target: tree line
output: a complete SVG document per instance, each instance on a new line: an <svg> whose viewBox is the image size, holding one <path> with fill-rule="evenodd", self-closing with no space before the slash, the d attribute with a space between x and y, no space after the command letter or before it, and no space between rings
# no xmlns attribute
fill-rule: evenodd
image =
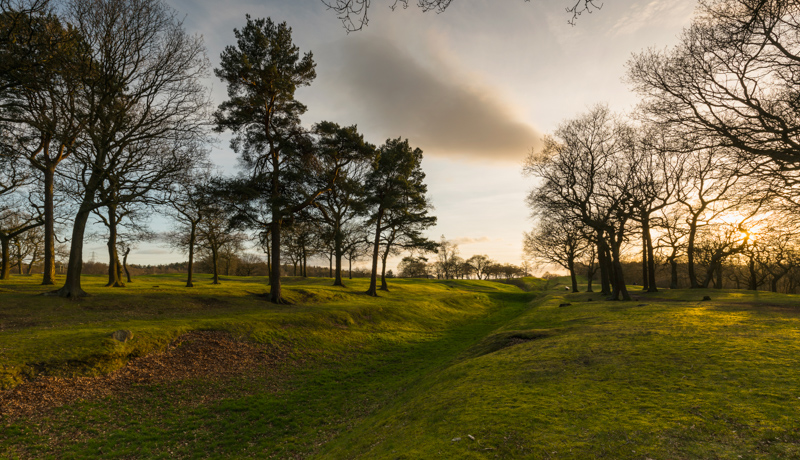
<svg viewBox="0 0 800 460"><path fill-rule="evenodd" d="M447 240L443 235L437 244L435 252L435 258L432 259L425 254L412 254L403 258L398 267L398 276L406 278L466 279L488 280L492 278L497 279L502 278L506 279L530 276L531 265L525 260L521 266L505 263L499 263L493 260L486 255L477 254L465 259L460 256L460 251L457 243Z"/></svg>
<svg viewBox="0 0 800 460"><path fill-rule="evenodd" d="M528 155L523 171L539 180L526 201L538 223L524 238L526 253L539 262L559 265L570 272L574 292L578 290L576 275L580 267L591 282L597 272L602 292L614 299L630 299L623 264L632 254L640 254L642 289L656 292L656 262L670 267L669 287L722 287L726 281L754 290L766 285L775 292L781 280L793 291L800 269L797 180L800 169L800 114L796 103L798 92L795 77L800 69L800 42L796 39L800 6L794 1L740 0L702 0L691 25L684 30L676 47L664 50L649 49L634 55L628 63L627 80L643 100L633 114L614 114L604 105L596 105L584 113L562 122L544 141L544 146ZM679 267L684 270L688 286L680 286Z"/></svg>
<svg viewBox="0 0 800 460"><path fill-rule="evenodd" d="M154 237L146 224L155 212L169 217L174 226L167 239L189 255L187 286L191 286L195 253L210 257L217 283L219 260L249 237L255 238L268 256L271 302L282 303L280 278L285 258L304 269L311 254L326 254L335 270L334 284L342 285L342 260L354 261L368 253L372 260L369 295L376 295L380 264L381 288L386 289L386 257L404 250L434 250L437 246L421 234L435 223L421 166L422 152L400 136L377 146L366 142L356 127L323 120L307 127L300 122L307 107L295 98L296 89L310 85L316 76L312 52L300 53L288 24L247 17L243 28L234 30L235 44L226 47L213 74L227 86L227 98L213 111L205 79L211 69L201 37L186 33L178 13L161 0L0 0L0 242L2 246L2 278L9 277L12 242L27 234L42 240L43 285L54 284L57 241L69 244L64 286L53 293L67 298L87 295L81 287L84 243L91 219L103 224L108 254L108 286L124 286L125 258L136 242ZM207 158L213 131L232 134L231 147L239 156L240 170L234 177L220 175ZM69 236L56 234L59 222L72 227Z"/></svg>

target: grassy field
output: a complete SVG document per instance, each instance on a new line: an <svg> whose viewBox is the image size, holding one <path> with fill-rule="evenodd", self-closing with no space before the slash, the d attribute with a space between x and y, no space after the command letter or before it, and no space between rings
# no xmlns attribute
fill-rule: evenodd
<svg viewBox="0 0 800 460"><path fill-rule="evenodd" d="M0 285L0 382L8 395L30 383L11 388L38 375L100 375L123 366L128 359L162 351L181 334L193 330L228 331L233 339L272 351L277 358L242 373L213 378L202 374L134 384L124 389L34 414L0 418L0 458L231 458L625 458L648 459L705 458L800 458L800 296L734 291L667 291L648 295L636 293L634 302L606 302L596 293L565 294L558 284L529 279L512 284L478 281L392 280L391 291L376 299L365 296L365 280L354 280L345 288L333 288L328 279L287 279L286 292L295 305L275 306L262 300L263 278L233 278L213 287L205 278L193 289L182 288L179 276L141 277L125 289L102 288L102 277L85 280L92 297L76 302L36 295L43 290L32 278L17 277ZM135 338L124 344L109 338L114 329L131 329Z"/></svg>

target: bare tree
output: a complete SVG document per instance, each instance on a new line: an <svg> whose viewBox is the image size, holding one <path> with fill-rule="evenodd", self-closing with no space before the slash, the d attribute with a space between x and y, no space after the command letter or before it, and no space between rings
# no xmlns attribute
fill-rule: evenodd
<svg viewBox="0 0 800 460"><path fill-rule="evenodd" d="M496 263L486 255L473 255L466 261L472 268L472 270L476 275L479 280L484 279L488 279L487 268Z"/></svg>
<svg viewBox="0 0 800 460"><path fill-rule="evenodd" d="M677 45L664 51L649 49L633 57L628 64L628 77L635 90L644 97L643 107L652 119L660 124L681 126L707 147L727 148L757 166L764 166L779 173L800 168L800 110L796 102L798 93L796 76L800 70L800 41L796 32L800 26L800 6L796 1L776 0L703 0L700 4L691 26L684 30ZM796 183L794 178L787 185Z"/></svg>
<svg viewBox="0 0 800 460"><path fill-rule="evenodd" d="M187 277L186 287L193 287L193 280L194 260L198 226L206 214L207 206L213 199L209 190L212 179L210 166L203 162L196 162L172 183L167 198L168 209L167 214L178 223L178 229L169 235L169 240L181 250L188 252Z"/></svg>
<svg viewBox="0 0 800 460"><path fill-rule="evenodd" d="M323 4L329 9L333 10L348 32L358 31L368 24L369 20L368 13L372 0L322 0ZM571 16L567 23L574 25L578 17L584 13L590 13L594 10L602 9L602 4L598 4L593 0L570 0L565 8ZM453 0L417 0L417 6L425 12L432 11L442 14L450 5ZM396 7L408 8L409 0L391 0L390 7L393 11Z"/></svg>
<svg viewBox="0 0 800 460"><path fill-rule="evenodd" d="M44 224L44 219L41 211L41 207L32 201L18 196L12 202L5 200L0 207L0 246L2 257L0 264L0 280L10 279L11 259L10 245L13 239L24 234L29 231Z"/></svg>
<svg viewBox="0 0 800 460"><path fill-rule="evenodd" d="M571 281L572 292L578 292L576 263L590 244L585 238L579 223L559 216L541 216L532 232L524 234L523 244L525 253L533 259L545 264L555 264L569 271Z"/></svg>
<svg viewBox="0 0 800 460"><path fill-rule="evenodd" d="M54 253L55 233L54 188L56 169L60 163L70 157L88 120L80 97L81 81L86 70L83 58L85 43L77 30L69 26L64 26L58 18L46 10L24 16L25 20L19 20L19 13L9 13L1 17L6 20L17 20L25 25L11 31L13 46L3 47L5 58L15 62L32 61L1 72L13 89L0 94L0 123L6 123L15 146L32 167L43 177L45 232L43 285L54 285L55 267Z"/></svg>
<svg viewBox="0 0 800 460"><path fill-rule="evenodd" d="M85 295L80 282L82 262L83 239L87 220L92 210L111 204L99 196L98 191L118 188L118 194L107 194L124 199L137 200L176 177L187 167L186 148L205 134L207 91L202 82L208 67L201 38L187 35L176 13L161 0L70 0L67 16L86 42L87 62L91 63L82 80L82 102L86 112L86 142L76 150L73 158L81 165L77 177L81 195L79 207L74 220L66 282L57 294L66 297L79 297Z"/></svg>
<svg viewBox="0 0 800 460"><path fill-rule="evenodd" d="M633 129L611 113L606 106L598 105L582 116L563 122L555 132L555 137L546 136L542 150L531 152L524 167L524 172L542 179L541 184L529 194L528 203L533 211L542 214L563 214L593 230L598 249L603 293L611 293L613 299L630 300L625 283L621 260L621 248L629 232L628 224L634 212L631 199L635 183L632 179L632 172L640 167L641 154L622 156L623 152L635 149Z"/></svg>

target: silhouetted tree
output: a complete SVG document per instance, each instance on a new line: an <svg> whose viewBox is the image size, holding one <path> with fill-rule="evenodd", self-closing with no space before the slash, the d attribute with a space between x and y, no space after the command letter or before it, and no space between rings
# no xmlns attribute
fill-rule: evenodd
<svg viewBox="0 0 800 460"><path fill-rule="evenodd" d="M555 137L545 136L543 151L530 153L523 171L542 179L541 183L528 197L528 205L538 213L558 214L562 213L592 229L598 247L603 293L609 293L609 280L613 289L612 299L631 300L625 284L621 261L621 249L629 230L627 225L633 215L632 192L634 184L631 172L640 167L641 154L623 157L621 153L635 149L633 133L630 127L611 114L607 107L598 105L582 116L563 122L555 132Z"/></svg>
<svg viewBox="0 0 800 460"><path fill-rule="evenodd" d="M474 255L465 261L472 267L472 270L476 275L479 280L484 279L488 279L487 268L496 263L486 255Z"/></svg>
<svg viewBox="0 0 800 460"><path fill-rule="evenodd" d="M692 134L703 146L729 148L732 153L765 166L778 165L777 171L800 168L800 110L796 102L798 93L796 76L800 68L800 45L795 32L800 27L798 5L795 1L739 0L709 0L701 2L691 25L684 30L677 45L664 51L649 49L633 57L628 64L628 77L636 91L644 97L643 106L652 120L665 125L679 125Z"/></svg>
<svg viewBox="0 0 800 460"><path fill-rule="evenodd" d="M569 271L572 287L572 292L578 292L576 263L588 246L588 242L583 236L583 231L576 222L559 216L540 216L535 228L529 233L524 233L524 251L529 257L547 264L555 264Z"/></svg>
<svg viewBox="0 0 800 460"><path fill-rule="evenodd" d="M323 5L334 11L346 30L350 32L360 30L369 23L368 12L372 0L322 0ZM573 26L578 17L585 12L590 13L601 8L602 4L598 5L594 0L569 0L565 9L572 17L567 22ZM450 5L453 0L417 0L417 6L425 12L432 11L442 14ZM404 9L408 7L409 0L392 0L390 7L392 10L401 5Z"/></svg>

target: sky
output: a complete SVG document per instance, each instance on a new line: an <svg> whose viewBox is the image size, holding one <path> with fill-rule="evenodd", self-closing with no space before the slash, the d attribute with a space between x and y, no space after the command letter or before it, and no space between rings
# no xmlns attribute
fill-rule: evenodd
<svg viewBox="0 0 800 460"><path fill-rule="evenodd" d="M606 103L615 112L628 113L635 108L637 97L624 82L626 61L634 54L650 47L661 49L675 44L682 28L689 24L696 2L692 0L606 0L600 10L580 16L574 26L567 24L569 0L456 0L441 14L422 12L411 0L407 9L390 10L391 0L371 0L368 25L362 31L347 33L333 12L319 0L167 0L183 17L186 30L203 37L212 67L216 67L224 47L235 43L233 29L244 27L246 14L286 22L293 30L293 40L303 53L312 51L318 76L311 86L298 90L295 97L309 107L302 121L307 125L326 119L344 125L356 124L367 140L380 146L387 138L403 137L424 152L423 168L438 224L426 233L437 241L442 235L458 244L463 258L482 253L502 263L522 263L522 234L533 226L524 199L536 182L520 172L526 154L540 145L542 136L554 130L561 121L578 115L597 103ZM184 260L186 256L149 243L131 253L130 263L155 264ZM212 160L226 172L236 172L236 154L228 147L229 137L222 135L212 150ZM225 85L211 76L208 81L215 106L226 99ZM88 247L102 260L104 247L99 244ZM162 231L167 223L155 223ZM392 269L400 258L389 262Z"/></svg>

